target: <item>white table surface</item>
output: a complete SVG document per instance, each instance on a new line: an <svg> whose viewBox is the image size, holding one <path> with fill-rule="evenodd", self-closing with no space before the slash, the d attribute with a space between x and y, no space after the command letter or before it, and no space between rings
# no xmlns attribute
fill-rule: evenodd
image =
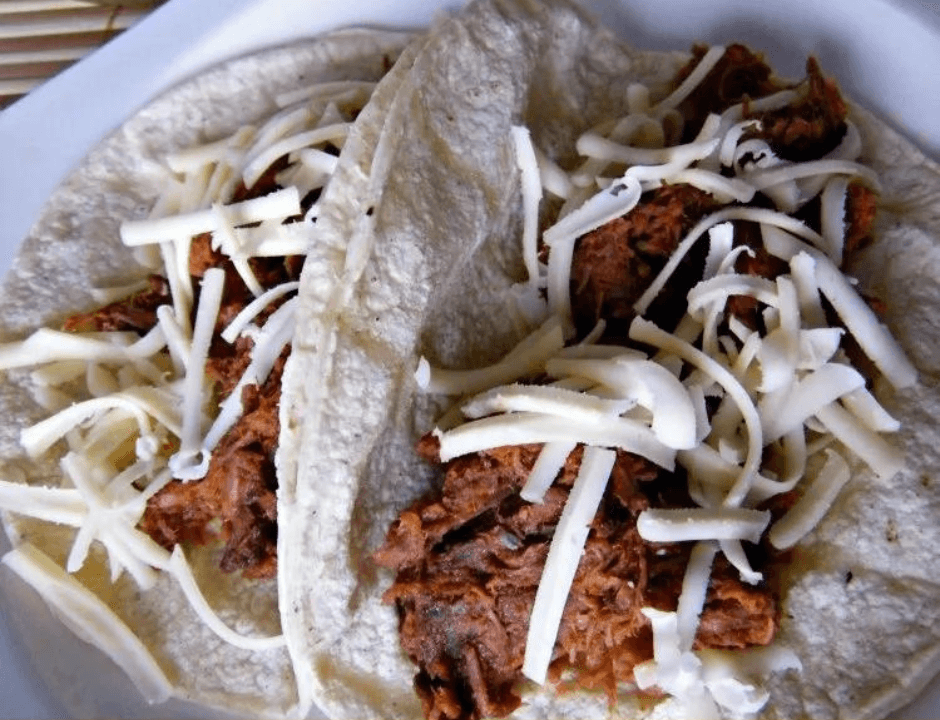
<svg viewBox="0 0 940 720"><path fill-rule="evenodd" d="M460 5L453 0L374 0L368 4L343 0L171 0L133 28L0 113L0 271L5 271L19 242L26 235L52 189L101 137L159 92L221 60L333 28L356 24L413 28L427 24L435 11ZM721 42L740 40L764 51L782 74L800 75L807 54L816 54L825 70L837 77L848 94L882 115L915 140L929 155L940 159L940 8L937 3L895 0L831 0L823 4L805 0L733 0L710 2L702 0L658 0L656 5L626 0L587 0L603 19L638 46L685 49L694 41ZM65 711L45 691L0 607L0 718L62 717ZM930 695L896 717L940 718L940 683L935 683ZM7 541L0 536L0 551Z"/></svg>

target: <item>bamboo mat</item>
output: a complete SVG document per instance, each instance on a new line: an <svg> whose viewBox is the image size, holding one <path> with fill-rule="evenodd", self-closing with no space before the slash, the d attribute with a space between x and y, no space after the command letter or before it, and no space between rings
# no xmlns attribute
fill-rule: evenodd
<svg viewBox="0 0 940 720"><path fill-rule="evenodd" d="M0 0L0 109L83 57L144 17L164 0Z"/></svg>

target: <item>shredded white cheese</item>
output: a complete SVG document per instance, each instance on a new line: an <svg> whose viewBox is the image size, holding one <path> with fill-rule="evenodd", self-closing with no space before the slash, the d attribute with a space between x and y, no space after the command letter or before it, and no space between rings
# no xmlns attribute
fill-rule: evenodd
<svg viewBox="0 0 940 720"><path fill-rule="evenodd" d="M796 504L782 517L773 524L768 535L770 542L779 549L786 549L792 547L814 528L825 515L835 500L839 492L851 477L850 468L842 456L831 450L827 450L827 462Z"/></svg>
<svg viewBox="0 0 940 720"><path fill-rule="evenodd" d="M237 242L227 208L220 203L213 203L212 210L216 218L216 228L212 238L212 249L220 249L230 258L234 267L250 292L256 297L262 294L263 290L251 267L246 258L238 252Z"/></svg>
<svg viewBox="0 0 940 720"><path fill-rule="evenodd" d="M502 446L535 443L576 441L585 444L620 448L644 457L667 470L674 467L675 450L664 445L644 423L624 417L610 417L596 422L535 413L519 413L499 415L471 421L447 431L434 431L440 443L439 457L445 462L456 457Z"/></svg>
<svg viewBox="0 0 940 720"><path fill-rule="evenodd" d="M249 158L242 173L242 177L246 187L250 188L254 186L263 173L279 158L297 150L328 142L342 144L350 129L352 123L337 123L296 134L279 141L265 148L255 156ZM283 216L292 215L298 213L290 213Z"/></svg>
<svg viewBox="0 0 940 720"><path fill-rule="evenodd" d="M643 539L652 542L676 542L694 540L736 540L743 539L757 543L771 516L769 512L737 507L724 507L722 508L694 508L670 510L660 509L651 509L643 511L637 519L637 528Z"/></svg>
<svg viewBox="0 0 940 720"><path fill-rule="evenodd" d="M555 162L536 147L534 147L542 187L551 194L563 199L569 198L572 193L572 178Z"/></svg>
<svg viewBox="0 0 940 720"><path fill-rule="evenodd" d="M358 92L362 99L359 103L364 104L376 86L374 81L348 80L329 81L306 86L277 95L276 102L280 107L292 106L299 101L336 97L352 92Z"/></svg>
<svg viewBox="0 0 940 720"><path fill-rule="evenodd" d="M765 247L771 254L788 261L800 252L805 252L813 258L816 264L816 276L821 292L831 304L863 350L895 388L909 387L917 381L917 372L895 339L845 277L823 252L805 245L788 233L766 227L762 229Z"/></svg>
<svg viewBox="0 0 940 720"><path fill-rule="evenodd" d="M826 243L825 252L837 265L841 265L842 261L846 227L845 220L846 211L847 193L849 182L847 177L837 176L828 181L821 195L820 215L821 233Z"/></svg>
<svg viewBox="0 0 940 720"><path fill-rule="evenodd" d="M21 483L2 480L0 484L0 508L12 512L59 524L78 527L82 524L85 510L79 491L74 488L64 488L37 486L28 486Z"/></svg>
<svg viewBox="0 0 940 720"><path fill-rule="evenodd" d="M783 182L818 175L845 175L861 177L877 189L878 185L877 175L868 167L857 163L840 160L818 160L786 165L781 165L771 168L754 171L746 174L746 181L756 189L760 190L777 185Z"/></svg>
<svg viewBox="0 0 940 720"><path fill-rule="evenodd" d="M515 385L497 387L473 398L462 407L464 415L469 418L478 418L497 413L514 412L533 412L589 421L603 421L608 417L621 415L635 405L634 401L626 399L607 399L582 392L577 392L557 387L515 384Z"/></svg>
<svg viewBox="0 0 940 720"><path fill-rule="evenodd" d="M233 646L252 651L261 651L279 648L286 645L284 634L270 637L248 637L235 632L226 625L211 608L199 588L195 577L181 547L177 545L171 555L167 569L174 577L179 584L191 606L203 621L214 633Z"/></svg>
<svg viewBox="0 0 940 720"><path fill-rule="evenodd" d="M879 433L891 433L899 431L901 427L900 422L892 416L888 412L866 388L861 388L847 393L840 398L842 404L868 428Z"/></svg>
<svg viewBox="0 0 940 720"><path fill-rule="evenodd" d="M636 318L630 326L630 339L642 342L672 353L706 373L723 387L742 413L748 432L748 442L747 457L738 479L726 497L724 505L730 507L738 505L746 496L757 473L761 457L762 435L760 416L749 394L727 369L691 345L661 330L652 323Z"/></svg>
<svg viewBox="0 0 940 720"><path fill-rule="evenodd" d="M201 462L197 462L200 450L202 430L203 406L207 393L207 381L204 370L212 337L219 312L225 277L225 271L219 268L211 268L204 275L192 340L183 391L183 414L179 451L169 459L169 466L177 479L191 480L203 477L208 469L208 458L203 458Z"/></svg>
<svg viewBox="0 0 940 720"><path fill-rule="evenodd" d="M718 142L712 140L662 148L644 148L618 144L604 137L591 133L586 133L577 140L577 150L581 155L611 163L615 162L631 166L646 166L665 165L686 167L693 162L708 156L718 148Z"/></svg>
<svg viewBox="0 0 940 720"><path fill-rule="evenodd" d="M557 634L568 593L574 578L593 518L605 489L616 458L615 452L590 446L585 450L580 469L555 531L537 591L531 615L522 672L527 677L539 684L544 684L548 668L552 658Z"/></svg>
<svg viewBox="0 0 940 720"><path fill-rule="evenodd" d="M677 630L680 647L683 651L691 650L699 623L699 619L704 606L713 564L718 548L714 542L699 542L693 547L685 573L676 611Z"/></svg>
<svg viewBox="0 0 940 720"><path fill-rule="evenodd" d="M128 389L106 397L92 399L70 405L56 414L22 431L21 436L21 443L29 455L35 458L48 450L57 441L66 435L70 430L110 409L118 408L124 411L136 421L141 435L146 437L152 434L149 417L153 417L178 435L181 427L176 410L163 403L161 398L149 392L148 388Z"/></svg>
<svg viewBox="0 0 940 720"><path fill-rule="evenodd" d="M737 155L738 146L743 135L750 130L761 130L761 123L757 120L753 119L749 119L732 125L725 134L722 140L719 151L719 161L722 166L729 167L734 166Z"/></svg>
<svg viewBox="0 0 940 720"><path fill-rule="evenodd" d="M549 375L560 378L574 375L589 379L615 392L621 398L631 400L648 409L653 414L652 431L661 442L672 448L683 449L695 446L695 413L688 392L673 374L659 365L650 361L619 357L611 359L575 359L553 358L546 363L545 368Z"/></svg>
<svg viewBox="0 0 940 720"><path fill-rule="evenodd" d="M541 452L529 475L525 484L520 491L520 496L529 503L541 503L546 492L563 468L568 457L574 450L577 444L573 441L546 442Z"/></svg>
<svg viewBox="0 0 940 720"><path fill-rule="evenodd" d="M790 259L791 277L797 292L801 315L804 325L809 328L825 328L827 323L822 305L815 272L816 263L810 254L803 252L799 252Z"/></svg>
<svg viewBox="0 0 940 720"><path fill-rule="evenodd" d="M269 305L277 299L291 292L298 290L300 285L299 281L280 284L262 293L244 308L229 324L221 333L222 339L231 344L235 342L252 320L256 317Z"/></svg>
<svg viewBox="0 0 940 720"><path fill-rule="evenodd" d="M900 449L887 442L879 435L867 427L838 403L834 402L817 410L816 417L828 431L868 465L882 480L888 480L900 471L904 464L904 454Z"/></svg>
<svg viewBox="0 0 940 720"><path fill-rule="evenodd" d="M524 339L500 361L489 366L470 370L454 370L434 368L427 364L421 364L419 370L419 379L426 384L420 386L427 392L453 395L474 393L499 385L515 381L542 368L546 360L563 347L564 341L562 326L556 316L551 316L545 323Z"/></svg>
<svg viewBox="0 0 940 720"><path fill-rule="evenodd" d="M537 242L539 205L542 195L542 184L535 150L528 129L520 126L512 126L511 132L516 158L516 162L520 172L524 223L523 234L523 256L530 284L537 284L540 277Z"/></svg>
<svg viewBox="0 0 940 720"><path fill-rule="evenodd" d="M731 565L738 571L742 580L747 583L755 585L763 581L763 577L762 573L754 571L739 539L720 539L719 546L722 552Z"/></svg>
<svg viewBox="0 0 940 720"><path fill-rule="evenodd" d="M802 426L808 417L816 414L822 408L845 394L864 387L865 381L861 374L849 366L837 363L827 363L786 389L784 394L772 396L768 401L759 403L759 407L764 435L764 442L769 443Z"/></svg>
<svg viewBox="0 0 940 720"><path fill-rule="evenodd" d="M709 193L725 202L735 201L743 203L751 202L757 189L751 184L738 178L727 178L717 173L697 168L691 168L682 170L664 177L671 183L684 183Z"/></svg>
<svg viewBox="0 0 940 720"><path fill-rule="evenodd" d="M79 359L104 363L117 363L126 362L130 356L130 350L125 337L116 335L111 338L103 339L93 334L72 333L43 328L36 331L24 340L7 343L0 345L0 370L32 366L46 363Z"/></svg>
<svg viewBox="0 0 940 720"><path fill-rule="evenodd" d="M171 241L217 230L219 225L218 214L210 208L170 217L126 222L121 225L121 241L128 246L136 246L150 243ZM264 196L225 206L228 221L235 226L276 219L282 220L301 213L300 196L295 186L275 191Z"/></svg>

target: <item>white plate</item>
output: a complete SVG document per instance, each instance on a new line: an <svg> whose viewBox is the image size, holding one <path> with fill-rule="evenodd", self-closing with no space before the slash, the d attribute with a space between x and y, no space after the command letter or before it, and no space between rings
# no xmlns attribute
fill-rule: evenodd
<svg viewBox="0 0 940 720"><path fill-rule="evenodd" d="M216 0L206 4L171 0L139 25L0 114L0 273L4 271L51 190L102 136L156 94L205 67L229 57L351 23L414 28L426 24L437 10L458 6L453 0L377 0L368 4L327 0ZM783 74L800 75L807 54L816 54L825 70L836 76L847 93L884 117L935 158L940 158L940 41L940 9L936 3L894 0L830 0L826 4L807 0L659 0L654 6L622 0L585 0L604 20L639 47L686 49L693 41L714 42L743 41L766 52L772 64ZM81 654L89 652L50 617L35 597L0 571L0 669L0 716L7 718L65 717L65 705L49 695L30 662L30 652L15 637L20 614L2 611L14 606L37 606L41 620L38 631L31 616L30 641L68 648L57 671L74 673L76 694L83 685ZM926 694L896 718L940 718L940 682L935 681ZM118 669L96 686L109 688L115 711L134 699ZM171 710L186 715L187 708L177 707ZM7 544L0 536L0 552Z"/></svg>

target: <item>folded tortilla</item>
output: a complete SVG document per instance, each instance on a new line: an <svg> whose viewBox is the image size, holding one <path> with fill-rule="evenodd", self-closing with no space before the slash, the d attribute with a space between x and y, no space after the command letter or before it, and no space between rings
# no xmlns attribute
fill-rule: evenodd
<svg viewBox="0 0 940 720"><path fill-rule="evenodd" d="M69 315L100 306L91 293L93 287L125 285L147 275L118 237L120 222L145 216L162 189L162 174L153 170L156 162L170 152L226 136L247 124L266 120L277 108L276 97L315 83L346 80L379 81L413 36L409 33L351 29L231 61L178 86L145 107L101 143L55 192L16 257L0 292L3 302L0 335L6 341L22 338L39 327L57 327ZM126 573L114 584L109 581L106 555L95 546L77 578L114 612L144 644L169 682L172 699L158 709L147 706L131 688L115 687L115 669L108 659L56 636L42 622L47 614L4 567L4 604L30 647L35 665L56 698L75 716L207 715L209 708L242 716L304 716L310 708L309 695L299 690L289 647L259 651L241 650L223 641L197 618L173 578L161 574L154 588L143 593ZM209 603L228 626L247 636L267 637L281 634L279 587L291 581L280 573L278 580L258 581L219 571L217 546L186 548L198 584ZM28 461L20 444L20 431L49 414L35 401L29 370L16 370L0 386L0 406L6 419L0 431L1 478L36 485L61 486L63 477L56 458L40 462ZM5 511L2 518L13 547L30 543L63 567L75 530ZM290 442L291 424L283 424L284 441L277 458L281 484L291 492L296 446ZM331 244L310 249L311 271L328 264L340 249L337 236ZM344 174L370 152L356 134L356 151L341 156L338 165ZM88 622L64 619L83 639L101 645ZM377 102L361 114L379 127L387 110L377 93ZM301 390L302 376L283 383L285 405ZM132 668L124 668L139 685Z"/></svg>
<svg viewBox="0 0 940 720"><path fill-rule="evenodd" d="M385 126L393 144L381 195L368 219L374 233L362 273L335 298L338 311L316 329L327 351L304 358L328 389L301 424L298 484L307 493L305 522L291 522L286 561L305 569L285 596L292 622L317 703L333 718L420 717L422 708L412 690L414 667L399 647L396 610L380 600L392 579L370 560L399 512L432 487L435 471L417 458L412 448L442 408L417 390L413 374L422 355L437 367L479 367L500 357L532 329L533 323L515 301L513 286L526 278L519 240L522 225L519 180L510 134L511 125L527 125L536 145L565 168L574 166L574 138L601 120L626 114L626 85L641 81L659 98L686 56L633 50L566 2L538 3L531 0L481 0L437 24L401 86ZM937 437L934 420L940 408L936 378L940 338L934 317L940 290L940 168L878 119L854 106L851 113L864 138L864 161L878 172L882 189L876 240L852 269L867 292L886 303L886 320L921 374L917 386L879 397L905 428L894 440L905 448L907 467L887 484L860 469L823 522L800 546L787 574L778 642L798 653L804 670L777 674L768 683L767 717L881 717L910 699L940 670L940 588L934 573L940 541ZM599 694L558 692L533 686L523 688L523 704L513 717L598 717L609 713L608 698ZM613 713L625 717L668 716L671 708L621 693Z"/></svg>

